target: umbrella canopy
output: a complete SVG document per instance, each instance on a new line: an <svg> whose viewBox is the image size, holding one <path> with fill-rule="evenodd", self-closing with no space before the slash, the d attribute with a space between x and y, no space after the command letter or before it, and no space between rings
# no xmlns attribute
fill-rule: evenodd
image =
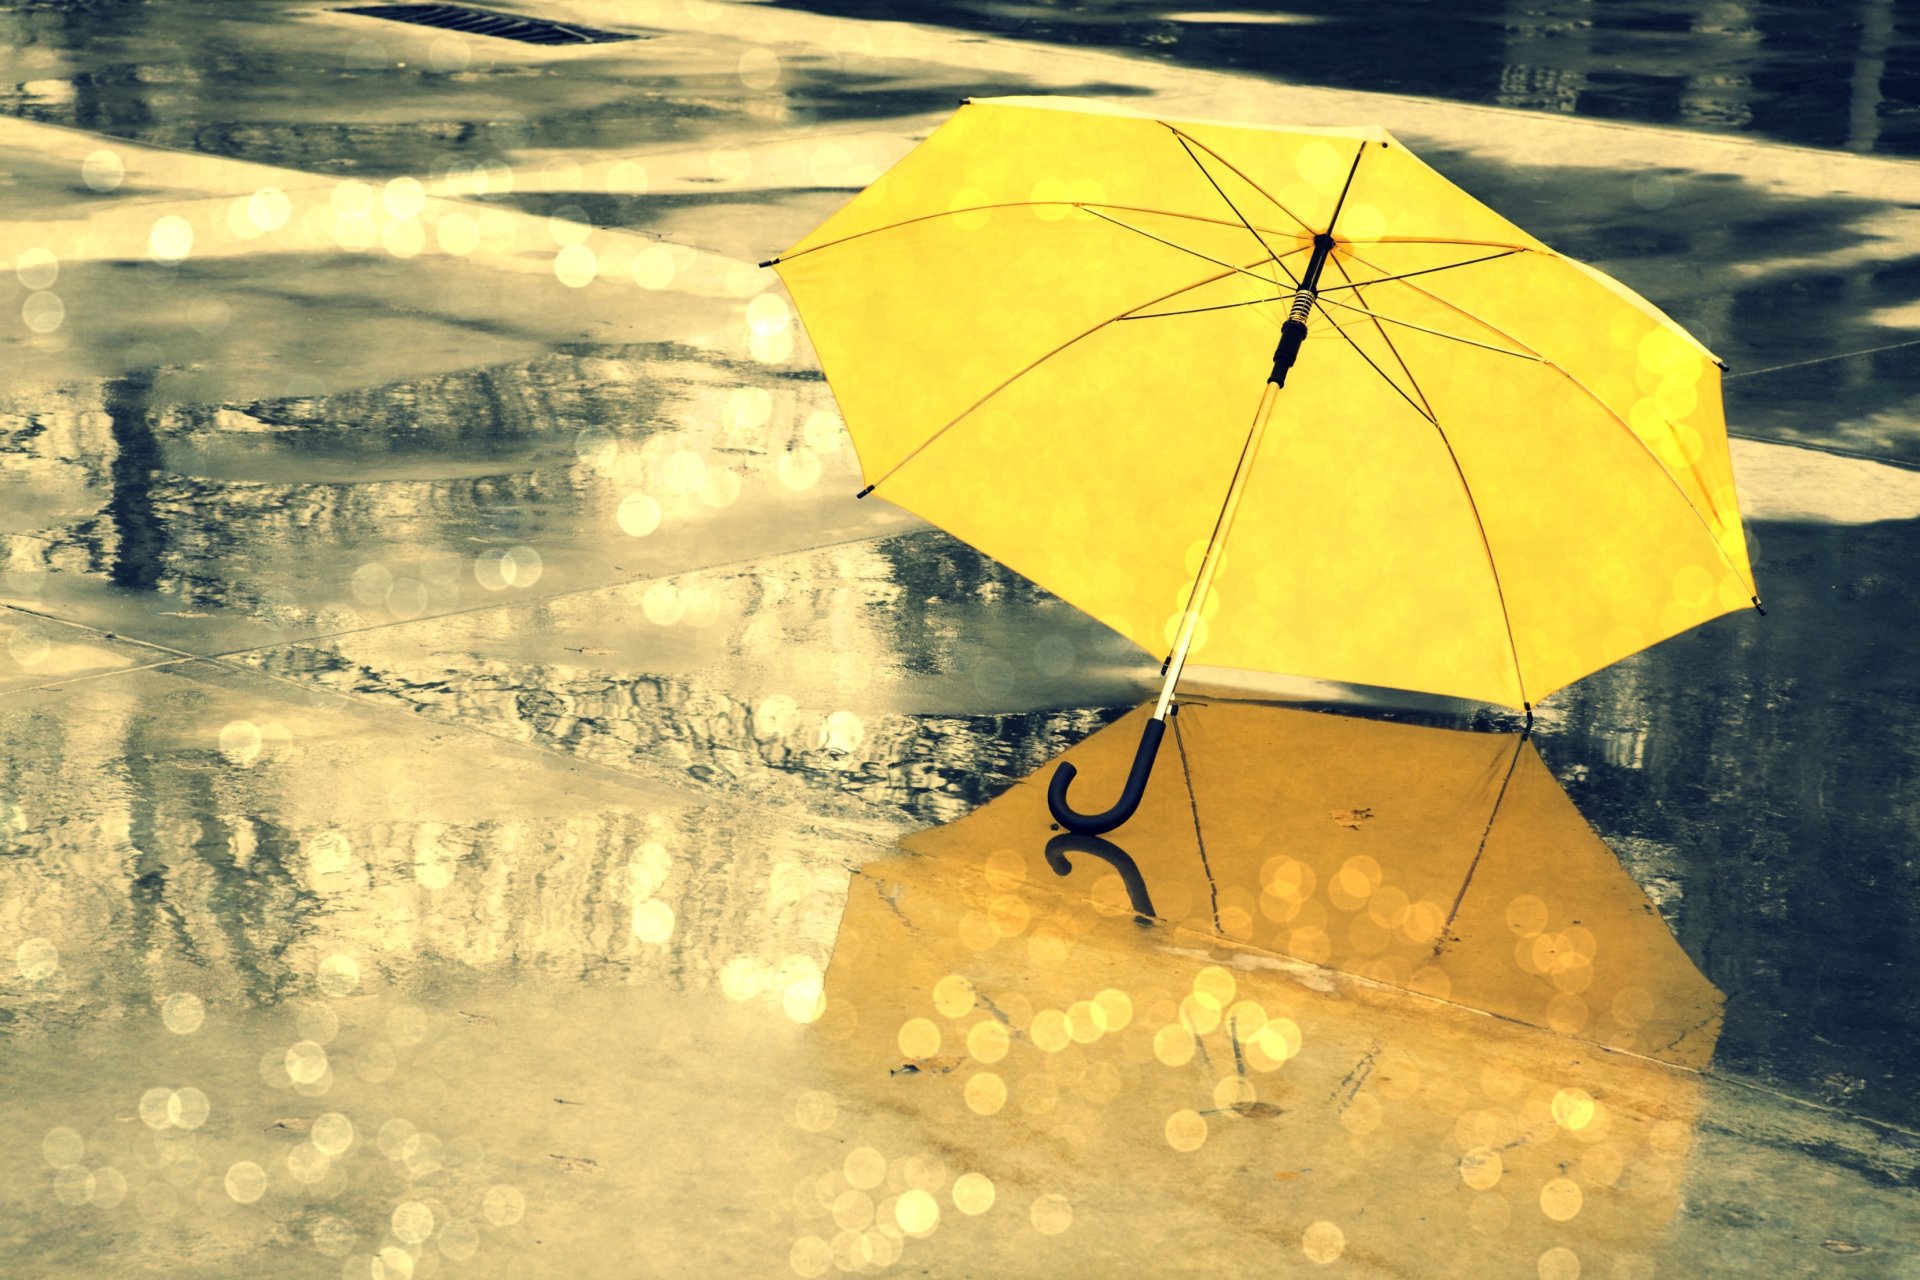
<svg viewBox="0 0 1920 1280"><path fill-rule="evenodd" d="M1529 710L1542 696L1643 647L1757 599L1737 507L1715 357L1660 311L1617 282L1552 250L1451 184L1380 129L1288 129L1154 118L1084 99L974 99L865 191L776 260L857 445L868 489L936 523L1170 661L1160 717L1188 652L1208 664L1459 696Z"/></svg>

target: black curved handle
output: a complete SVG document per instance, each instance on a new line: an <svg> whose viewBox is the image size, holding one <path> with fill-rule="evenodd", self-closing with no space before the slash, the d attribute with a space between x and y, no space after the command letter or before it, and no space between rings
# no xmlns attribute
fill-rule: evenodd
<svg viewBox="0 0 1920 1280"><path fill-rule="evenodd" d="M1125 850L1097 835L1064 832L1052 837L1044 848L1045 859L1057 875L1066 877L1072 869L1065 855L1070 852L1087 854L1101 859L1111 865L1119 875L1138 919L1143 923L1149 923L1157 915L1137 864Z"/></svg>
<svg viewBox="0 0 1920 1280"><path fill-rule="evenodd" d="M1103 813L1085 815L1074 811L1068 804L1067 791L1077 771L1072 763L1062 762L1057 766L1048 790L1048 806L1055 820L1067 830L1084 835L1096 835L1119 827L1134 814L1141 800L1166 728L1165 719L1152 718L1146 724L1124 789L1118 801Z"/></svg>

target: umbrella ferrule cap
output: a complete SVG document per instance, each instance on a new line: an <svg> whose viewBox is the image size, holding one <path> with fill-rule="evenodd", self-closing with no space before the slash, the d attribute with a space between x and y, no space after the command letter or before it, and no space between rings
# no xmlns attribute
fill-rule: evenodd
<svg viewBox="0 0 1920 1280"><path fill-rule="evenodd" d="M1273 366L1268 381L1277 386L1284 386L1287 372L1294 364L1307 334L1307 326L1304 320L1296 317L1301 310L1300 299L1311 299L1303 290L1296 300L1296 316L1292 316L1282 324L1280 339L1273 356Z"/></svg>

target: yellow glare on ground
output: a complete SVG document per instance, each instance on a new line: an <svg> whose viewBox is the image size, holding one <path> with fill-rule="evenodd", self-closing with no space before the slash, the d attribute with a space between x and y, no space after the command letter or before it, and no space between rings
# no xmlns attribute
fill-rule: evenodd
<svg viewBox="0 0 1920 1280"><path fill-rule="evenodd" d="M1477 1191L1486 1191L1497 1185L1503 1174L1503 1160L1498 1152L1483 1146L1470 1149L1460 1158L1459 1167L1462 1179L1467 1186Z"/></svg>
<svg viewBox="0 0 1920 1280"><path fill-rule="evenodd" d="M95 1199L97 1184L96 1176L92 1171L77 1166L60 1169L56 1174L53 1183L54 1197L65 1205L76 1206L88 1203Z"/></svg>
<svg viewBox="0 0 1920 1280"><path fill-rule="evenodd" d="M179 1035L188 1035L198 1030L203 1023L205 1014L204 1006L199 997L190 993L177 993L164 1000L161 1009L162 1021L169 1031Z"/></svg>
<svg viewBox="0 0 1920 1280"><path fill-rule="evenodd" d="M15 260L15 272L22 286L29 290L49 290L57 280L59 269L59 258L48 249L36 246L25 250L18 254Z"/></svg>
<svg viewBox="0 0 1920 1280"><path fill-rule="evenodd" d="M1036 1013L1029 1029L1029 1036L1035 1046L1049 1053L1055 1053L1065 1048L1072 1040L1072 1029L1065 1013L1058 1010L1048 1009Z"/></svg>
<svg viewBox="0 0 1920 1280"><path fill-rule="evenodd" d="M817 1090L805 1090L792 1100L790 1114L795 1125L806 1132L821 1133L831 1128L837 1119L839 1110L837 1102L830 1094Z"/></svg>
<svg viewBox="0 0 1920 1280"><path fill-rule="evenodd" d="M418 180L409 176L402 176L389 180L381 190L380 201L388 215L395 219L414 219L424 209L425 193L423 186Z"/></svg>
<svg viewBox="0 0 1920 1280"><path fill-rule="evenodd" d="M380 233L381 244L393 257L405 259L417 256L425 246L425 228L417 221L409 219L390 221L383 226Z"/></svg>
<svg viewBox="0 0 1920 1280"><path fill-rule="evenodd" d="M969 1031L967 1037L967 1050L974 1059L984 1064L992 1064L1004 1058L1009 1049L1011 1041L1007 1029L997 1021L989 1019L976 1023Z"/></svg>
<svg viewBox="0 0 1920 1280"><path fill-rule="evenodd" d="M962 975L950 974L935 984L932 995L934 1007L947 1018L960 1018L974 1009L976 997L971 981Z"/></svg>
<svg viewBox="0 0 1920 1280"><path fill-rule="evenodd" d="M788 984L782 996L783 1010L792 1021L804 1024L818 1021L827 1010L822 979L816 969L812 972L803 972Z"/></svg>
<svg viewBox="0 0 1920 1280"><path fill-rule="evenodd" d="M322 1114L314 1120L310 1133L310 1141L314 1147L330 1157L344 1154L351 1146L354 1140L354 1130L351 1120L346 1115L337 1112Z"/></svg>
<svg viewBox="0 0 1920 1280"><path fill-rule="evenodd" d="M64 302L54 293L44 291L32 294L22 303L21 314L23 322L34 333L45 335L57 331L64 322L66 314Z"/></svg>
<svg viewBox="0 0 1920 1280"><path fill-rule="evenodd" d="M896 1161L889 1174L898 1182L903 1182L907 1187L936 1193L946 1186L947 1170L944 1160L932 1152L924 1152Z"/></svg>
<svg viewBox="0 0 1920 1280"><path fill-rule="evenodd" d="M197 1088L185 1087L171 1093L166 1103L166 1118L175 1127L189 1130L198 1128L204 1124L210 1113L210 1102L206 1094Z"/></svg>
<svg viewBox="0 0 1920 1280"><path fill-rule="evenodd" d="M554 274L560 282L570 288L583 288L594 281L598 271L598 260L593 250L583 243L573 243L562 247L558 252L554 261Z"/></svg>
<svg viewBox="0 0 1920 1280"><path fill-rule="evenodd" d="M49 1130L43 1139L41 1148L43 1157L50 1166L59 1169L79 1164L85 1154L85 1141L77 1131L66 1127L56 1127Z"/></svg>
<svg viewBox="0 0 1920 1280"><path fill-rule="evenodd" d="M1192 1109L1182 1109L1170 1114L1163 1127L1164 1138L1174 1150L1186 1153L1197 1150L1207 1141L1208 1129L1206 1120Z"/></svg>
<svg viewBox="0 0 1920 1280"><path fill-rule="evenodd" d="M1183 999L1179 1007L1179 1014L1181 1023L1199 1035L1210 1034L1218 1028L1222 1020L1222 1005L1218 998L1210 992L1196 992Z"/></svg>
<svg viewBox="0 0 1920 1280"><path fill-rule="evenodd" d="M857 1189L849 1189L839 1194L832 1203L831 1212L835 1222L844 1230L852 1232L864 1231L874 1220L876 1208L872 1197Z"/></svg>
<svg viewBox="0 0 1920 1280"><path fill-rule="evenodd" d="M894 1217L900 1228L908 1234L917 1237L929 1234L938 1226L940 1214L939 1204L929 1192L915 1188L902 1193L894 1207Z"/></svg>
<svg viewBox="0 0 1920 1280"><path fill-rule="evenodd" d="M125 172L124 164L118 155L110 150L98 149L89 153L82 162L81 171L83 180L88 187L97 192L109 192L118 188L124 180Z"/></svg>
<svg viewBox="0 0 1920 1280"><path fill-rule="evenodd" d="M260 729L250 721L232 721L219 730L218 741L221 754L231 763L242 766L250 765L259 755L262 747L263 739Z"/></svg>
<svg viewBox="0 0 1920 1280"><path fill-rule="evenodd" d="M329 996L340 997L352 994L359 987L361 979L360 965L351 957L343 953L337 953L324 958L317 969L316 981L322 991Z"/></svg>
<svg viewBox="0 0 1920 1280"><path fill-rule="evenodd" d="M1567 1130L1582 1130L1595 1118L1596 1102L1585 1090L1570 1087L1558 1090L1550 1107L1556 1123Z"/></svg>
<svg viewBox="0 0 1920 1280"><path fill-rule="evenodd" d="M869 1190L879 1185L886 1174L887 1164L884 1155L875 1148L863 1146L850 1151L843 1163L842 1172L848 1183L856 1189Z"/></svg>
<svg viewBox="0 0 1920 1280"><path fill-rule="evenodd" d="M461 212L450 212L441 217L435 227L436 242L442 251L455 256L465 256L471 254L480 244L480 231L478 223L470 216Z"/></svg>
<svg viewBox="0 0 1920 1280"><path fill-rule="evenodd" d="M1347 1242L1343 1230L1334 1222L1322 1220L1314 1222L1306 1228L1301 1237L1301 1249L1309 1260L1323 1265L1335 1262L1344 1254Z"/></svg>
<svg viewBox="0 0 1920 1280"><path fill-rule="evenodd" d="M1123 1030L1131 1024L1134 1012L1132 1000L1126 992L1115 988L1106 988L1093 997L1093 1003L1100 1011L1104 1019L1104 1029L1110 1033L1116 1033Z"/></svg>
<svg viewBox="0 0 1920 1280"><path fill-rule="evenodd" d="M809 1280L822 1275L833 1266L834 1258L832 1247L827 1241L817 1236L807 1236L796 1240L789 1253L789 1265L796 1274Z"/></svg>
<svg viewBox="0 0 1920 1280"><path fill-rule="evenodd" d="M1580 1213L1584 1203L1584 1195L1577 1183L1564 1177L1552 1179L1543 1186L1539 1196L1539 1204L1544 1215L1555 1221L1568 1222Z"/></svg>
<svg viewBox="0 0 1920 1280"><path fill-rule="evenodd" d="M676 274L676 263L671 251L661 246L652 246L634 255L631 271L635 283L645 290L660 291L671 287Z"/></svg>
<svg viewBox="0 0 1920 1280"><path fill-rule="evenodd" d="M509 1184L498 1184L489 1188L483 1199L483 1212L488 1221L496 1226L510 1226L520 1221L526 1210L525 1195L516 1187Z"/></svg>
<svg viewBox="0 0 1920 1280"><path fill-rule="evenodd" d="M812 450L803 446L787 451L781 456L776 465L777 476L783 487L796 492L806 491L817 485L822 473L822 467L818 457Z"/></svg>
<svg viewBox="0 0 1920 1280"><path fill-rule="evenodd" d="M1000 1076L992 1072L982 1072L973 1076L967 1081L964 1091L965 1099L970 1109L981 1115L991 1115L1000 1111L1006 1102L1007 1092L1005 1084Z"/></svg>
<svg viewBox="0 0 1920 1280"><path fill-rule="evenodd" d="M977 1172L968 1172L956 1179L951 1194L955 1207L968 1216L978 1216L990 1210L996 1198L996 1189L994 1183L987 1175Z"/></svg>
<svg viewBox="0 0 1920 1280"><path fill-rule="evenodd" d="M242 1204L251 1204L259 1200L266 1190L268 1180L265 1172L256 1162L244 1161L232 1165L225 1174L224 1184L228 1195L236 1202Z"/></svg>
<svg viewBox="0 0 1920 1280"><path fill-rule="evenodd" d="M779 82L782 73L781 60L772 51L758 47L748 49L741 57L737 65L737 74L744 86L754 89L770 89Z"/></svg>
<svg viewBox="0 0 1920 1280"><path fill-rule="evenodd" d="M104 1210L114 1208L124 1200L128 1187L126 1177L116 1168L108 1167L90 1172L94 1182L91 1202Z"/></svg>
<svg viewBox="0 0 1920 1280"><path fill-rule="evenodd" d="M1197 1043L1193 1032L1185 1026L1170 1023L1155 1033L1153 1044L1155 1057L1163 1064L1170 1067L1184 1066L1194 1055Z"/></svg>
<svg viewBox="0 0 1920 1280"><path fill-rule="evenodd" d="M172 1095L172 1090L162 1087L146 1090L138 1103L138 1113L143 1123L155 1130L163 1130L171 1127L172 1122L168 1115L168 1105Z"/></svg>
<svg viewBox="0 0 1920 1280"><path fill-rule="evenodd" d="M1054 1236L1062 1234L1071 1227L1073 1218L1073 1206L1063 1195L1048 1193L1034 1199L1029 1211L1029 1220L1035 1229L1043 1235Z"/></svg>
<svg viewBox="0 0 1920 1280"><path fill-rule="evenodd" d="M1564 1246L1555 1246L1541 1253L1536 1264L1536 1272L1540 1280L1577 1280L1581 1273L1581 1263L1576 1253ZM1622 1274L1632 1274L1622 1269Z"/></svg>
<svg viewBox="0 0 1920 1280"><path fill-rule="evenodd" d="M910 1059L922 1059L932 1057L939 1052L942 1036L939 1026L927 1018L912 1018L903 1023L897 1038L901 1052Z"/></svg>
<svg viewBox="0 0 1920 1280"><path fill-rule="evenodd" d="M435 1225L435 1214L427 1204L417 1200L403 1202L394 1210L390 1218L390 1226L394 1236L404 1244L414 1247L422 1244L432 1235Z"/></svg>
<svg viewBox="0 0 1920 1280"><path fill-rule="evenodd" d="M59 953L54 943L43 937L35 937L24 940L15 951L16 971L25 981L37 983L52 977L59 970Z"/></svg>
<svg viewBox="0 0 1920 1280"><path fill-rule="evenodd" d="M673 908L667 903L657 899L650 899L635 906L632 913L632 932L634 937L644 943L657 946L664 945L672 936L675 926L675 914Z"/></svg>
<svg viewBox="0 0 1920 1280"><path fill-rule="evenodd" d="M184 217L166 214L155 221L150 231L148 241L148 253L155 261L165 264L174 264L185 260L191 253L195 239L194 230Z"/></svg>
<svg viewBox="0 0 1920 1280"><path fill-rule="evenodd" d="M649 176L644 164L633 160L623 160L615 163L609 168L605 180L606 190L611 194L645 194L649 189Z"/></svg>
<svg viewBox="0 0 1920 1280"><path fill-rule="evenodd" d="M295 1084L309 1084L317 1081L327 1072L329 1064L325 1049L319 1044L309 1041L302 1041L294 1044L286 1051L285 1062L288 1075Z"/></svg>

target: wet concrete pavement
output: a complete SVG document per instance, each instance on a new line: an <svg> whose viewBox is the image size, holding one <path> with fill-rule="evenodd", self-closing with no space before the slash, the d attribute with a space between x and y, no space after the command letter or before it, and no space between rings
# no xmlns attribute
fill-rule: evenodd
<svg viewBox="0 0 1920 1280"><path fill-rule="evenodd" d="M0 135L0 359L0 629L0 1070L9 1082L0 1252L11 1275L174 1267L209 1275L296 1274L771 1274L923 1267L929 1274L1234 1273L1274 1256L1379 1274L1917 1274L1916 749L1914 348L1847 355L1908 340L1920 175L1887 158L1291 84L980 35L696 3L646 13L647 41L550 51L303 7L105 4L7 9ZM974 832L1033 802L1017 784L1144 697L1156 665L1094 622L892 507L851 501L859 475L805 341L756 262L790 243L972 92L1120 95L1177 114L1385 124L1490 204L1647 293L1733 363L1728 414L1768 617L1728 617L1563 691L1543 707L1530 787L1599 831L1606 882L1501 884L1496 972L1412 963L1463 815L1496 809L1476 766L1391 839L1361 828L1405 797L1209 802L1248 831L1325 815L1327 833L1374 841L1368 867L1328 861L1308 925L1260 896L1273 868L1194 867L1173 834L1119 834L1156 909L1144 928L1117 869ZM1268 694L1440 729L1511 727L1473 708L1291 682ZM1663 1061L1625 987L1722 1011ZM1607 901L1657 929L1624 943L1583 912ZM1399 746L1355 751L1360 780L1408 768Z"/></svg>

